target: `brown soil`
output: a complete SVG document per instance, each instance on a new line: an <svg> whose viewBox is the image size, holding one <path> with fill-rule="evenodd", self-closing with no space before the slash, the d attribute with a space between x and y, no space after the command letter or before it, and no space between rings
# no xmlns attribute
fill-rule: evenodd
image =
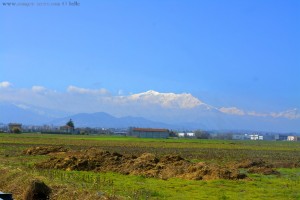
<svg viewBox="0 0 300 200"><path fill-rule="evenodd" d="M74 152L68 152L63 155L56 155L49 159L48 161L36 164L36 167L47 169L52 168L52 169L75 170L87 171L108 172L116 172L124 174L141 175L147 177L152 177L164 179L175 177L193 180L229 179L232 180L242 179L246 178L246 175L239 172L238 168L222 167L205 163L192 163L177 155L166 155L160 158L156 157L154 154L148 153L144 153L138 157L131 155L123 155L118 153L100 150L95 148L91 148L87 150Z"/></svg>
<svg viewBox="0 0 300 200"><path fill-rule="evenodd" d="M279 175L280 173L274 169L273 168L263 167L252 167L248 169L248 172L251 173L261 174L268 175Z"/></svg>
<svg viewBox="0 0 300 200"><path fill-rule="evenodd" d="M24 199L27 200L45 200L49 199L51 191L51 189L43 182L39 180L33 180L28 187L26 191Z"/></svg>
<svg viewBox="0 0 300 200"><path fill-rule="evenodd" d="M247 169L247 172L250 173L255 173L259 174L270 175L274 174L275 175L279 175L279 172L275 170L271 164L267 164L266 162L261 159L257 160L247 160L242 162L238 164L237 165L238 168L243 168Z"/></svg>
<svg viewBox="0 0 300 200"><path fill-rule="evenodd" d="M286 162L279 161L275 161L273 162L273 166L277 168L299 168L300 166L300 160L296 160L294 161L284 161Z"/></svg>
<svg viewBox="0 0 300 200"><path fill-rule="evenodd" d="M273 166L266 163L266 162L261 159L257 159L259 160L246 160L237 164L237 167L242 168L260 167L271 167Z"/></svg>
<svg viewBox="0 0 300 200"><path fill-rule="evenodd" d="M47 146L43 147L34 147L27 149L23 151L23 154L28 155L45 155L53 153L65 152L69 151L65 148L60 146Z"/></svg>

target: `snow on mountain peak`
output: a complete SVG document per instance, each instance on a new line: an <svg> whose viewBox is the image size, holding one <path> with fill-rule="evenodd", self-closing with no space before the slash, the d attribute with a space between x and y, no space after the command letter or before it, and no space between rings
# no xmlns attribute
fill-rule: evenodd
<svg viewBox="0 0 300 200"><path fill-rule="evenodd" d="M161 93L153 90L149 90L149 91L141 93L131 95L129 98L131 100L138 101L150 104L157 104L165 108L175 108L188 109L196 107L200 105L204 105L204 103L197 98L188 93L174 94L176 93Z"/></svg>

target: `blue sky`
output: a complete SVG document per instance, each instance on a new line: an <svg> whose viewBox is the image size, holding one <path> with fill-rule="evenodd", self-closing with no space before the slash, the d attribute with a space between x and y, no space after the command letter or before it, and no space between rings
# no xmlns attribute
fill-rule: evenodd
<svg viewBox="0 0 300 200"><path fill-rule="evenodd" d="M31 88L33 86L40 86L63 93L71 86L93 90L103 88L113 95L130 95L152 90L162 93L188 93L206 103L218 107L233 107L260 112L277 112L300 107L300 0L232 1L184 1L166 0L164 1L78 1L80 6L9 6L3 6L3 0L0 6L0 82L8 81L13 89Z"/></svg>

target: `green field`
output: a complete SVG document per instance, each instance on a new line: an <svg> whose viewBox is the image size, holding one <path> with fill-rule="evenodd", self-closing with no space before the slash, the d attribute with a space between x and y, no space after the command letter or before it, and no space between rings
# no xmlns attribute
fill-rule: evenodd
<svg viewBox="0 0 300 200"><path fill-rule="evenodd" d="M52 199L300 199L300 167L300 142L250 141L215 140L169 139L144 139L125 137L57 135L25 134L0 134L0 186L0 191L10 192L14 194L15 199L22 199L27 185L29 181L36 178L43 181L52 188ZM23 155L21 151L34 146L63 146L72 150L80 150L94 147L123 154L129 154L138 156L146 152L152 153L159 157L169 154L177 154L192 162L206 162L222 166L231 163L237 163L246 160L262 159L266 162L273 165L280 174L276 175L266 175L251 173L247 173L248 178L241 180L225 180L221 179L211 180L188 180L176 178L165 180L133 175L125 175L111 172L103 173L88 171L68 171L53 169L42 170L35 167L35 163L48 160L51 155L39 155L33 156Z"/></svg>

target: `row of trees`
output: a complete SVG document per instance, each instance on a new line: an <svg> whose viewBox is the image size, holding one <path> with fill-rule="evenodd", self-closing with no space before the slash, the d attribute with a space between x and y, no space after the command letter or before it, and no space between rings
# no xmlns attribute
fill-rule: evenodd
<svg viewBox="0 0 300 200"><path fill-rule="evenodd" d="M208 131L198 130L197 130L193 133L195 133L195 137L198 139L220 139L224 140L224 139L228 140L232 139L232 133L219 133L212 136Z"/></svg>

